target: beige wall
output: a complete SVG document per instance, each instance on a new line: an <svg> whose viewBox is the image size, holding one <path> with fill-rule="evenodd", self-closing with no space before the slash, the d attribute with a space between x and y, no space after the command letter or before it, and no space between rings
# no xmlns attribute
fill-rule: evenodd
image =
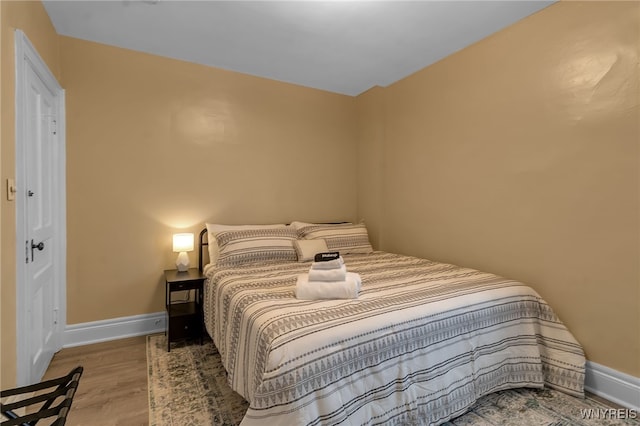
<svg viewBox="0 0 640 426"><path fill-rule="evenodd" d="M161 270L172 267L171 234L183 228L197 232L205 221L230 223L365 219L376 247L484 269L529 282L547 299L585 347L589 359L640 378L639 210L638 141L638 3L559 3L388 88L374 88L356 99L58 36L39 2L1 2L0 6L2 59L1 72L2 105L1 312L1 387L15 383L15 204L6 201L4 180L15 174L13 28L23 28L67 92L67 128L68 324L162 311ZM313 188L321 177L325 186Z"/></svg>
<svg viewBox="0 0 640 426"><path fill-rule="evenodd" d="M3 389L15 385L16 373L16 312L15 307L16 293L15 289L16 271L16 247L15 202L7 201L6 190L6 178L15 178L15 68L14 30L19 29L23 30L57 79L60 79L59 46L59 38L54 29L45 10L40 2L0 1L1 17L1 68L0 77L1 107L0 152L2 187L0 200L2 244L0 298L0 333L1 349L0 384Z"/></svg>
<svg viewBox="0 0 640 426"><path fill-rule="evenodd" d="M385 89L381 87L375 87L357 97L357 110L358 132L356 136L358 141L357 147L358 157L358 218L366 223L370 241L375 249L385 246L382 238L385 233L383 209L385 195L384 191L385 179L387 174L384 147L386 122L385 117Z"/></svg>
<svg viewBox="0 0 640 426"><path fill-rule="evenodd" d="M372 201L359 205L358 216L384 224L380 231L380 248L483 269L530 283L553 307L584 346L588 359L640 378L639 167L639 48L640 4L636 2L563 2L552 6L385 89L363 95L358 100L360 116L378 117L377 121L365 121L359 132L359 152L369 152L362 162L360 176L377 168L383 176L373 181L359 179L359 199Z"/></svg>
<svg viewBox="0 0 640 426"><path fill-rule="evenodd" d="M198 232L206 221L221 223L265 223L298 220L354 220L356 215L356 141L355 98L330 93L69 38L61 36L61 56L67 100L67 150L68 302L67 323L72 324L163 311L164 294L161 270L173 267L177 255L171 252L171 234L182 229ZM198 262L194 251L191 263Z"/></svg>

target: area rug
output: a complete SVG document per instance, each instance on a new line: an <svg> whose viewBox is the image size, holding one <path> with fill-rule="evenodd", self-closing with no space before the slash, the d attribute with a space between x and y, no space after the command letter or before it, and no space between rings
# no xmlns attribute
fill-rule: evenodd
<svg viewBox="0 0 640 426"><path fill-rule="evenodd" d="M172 343L170 352L167 352L166 337L162 334L147 336L147 367L149 398L149 426L231 426L240 424L249 404L226 384L226 372L220 360L220 356L210 339L200 346L197 342L182 342Z"/></svg>
<svg viewBox="0 0 640 426"><path fill-rule="evenodd" d="M149 400L149 426L234 426L241 422L248 405L240 396L229 388L226 382L225 371L216 348L209 339L204 345L183 343L172 344L171 352L167 352L165 335L153 335L147 337L147 361ZM449 426L487 426L491 425L514 426L546 426L629 425L640 426L639 415L635 411L615 410L591 398L578 399L553 390L516 389L498 392L481 398L467 413L445 424Z"/></svg>

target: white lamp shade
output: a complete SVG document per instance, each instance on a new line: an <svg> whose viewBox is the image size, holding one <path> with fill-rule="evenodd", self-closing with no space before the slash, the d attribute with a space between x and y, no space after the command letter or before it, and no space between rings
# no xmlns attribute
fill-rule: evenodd
<svg viewBox="0 0 640 426"><path fill-rule="evenodd" d="M173 235L173 252L185 252L194 250L194 233L180 233Z"/></svg>

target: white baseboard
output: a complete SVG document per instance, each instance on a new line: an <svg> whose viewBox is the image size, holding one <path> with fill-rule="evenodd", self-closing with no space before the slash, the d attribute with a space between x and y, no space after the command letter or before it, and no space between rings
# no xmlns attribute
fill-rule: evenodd
<svg viewBox="0 0 640 426"><path fill-rule="evenodd" d="M166 312L158 312L156 313L146 314L124 317L92 322L69 325L66 328L64 334L64 343L63 347L72 347L85 345L131 337L157 333L165 331L166 319Z"/></svg>
<svg viewBox="0 0 640 426"><path fill-rule="evenodd" d="M640 410L640 378L629 375L591 361L587 361L586 366L585 390L629 409Z"/></svg>

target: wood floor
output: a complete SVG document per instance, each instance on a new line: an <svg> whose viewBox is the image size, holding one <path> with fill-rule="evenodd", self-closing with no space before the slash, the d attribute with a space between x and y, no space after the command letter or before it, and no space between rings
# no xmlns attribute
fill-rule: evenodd
<svg viewBox="0 0 640 426"><path fill-rule="evenodd" d="M83 365L84 371L66 425L71 426L129 426L148 425L148 401L146 347L146 336L142 336L84 346L64 349L55 355L45 375L44 380L64 375L77 365Z"/></svg>

